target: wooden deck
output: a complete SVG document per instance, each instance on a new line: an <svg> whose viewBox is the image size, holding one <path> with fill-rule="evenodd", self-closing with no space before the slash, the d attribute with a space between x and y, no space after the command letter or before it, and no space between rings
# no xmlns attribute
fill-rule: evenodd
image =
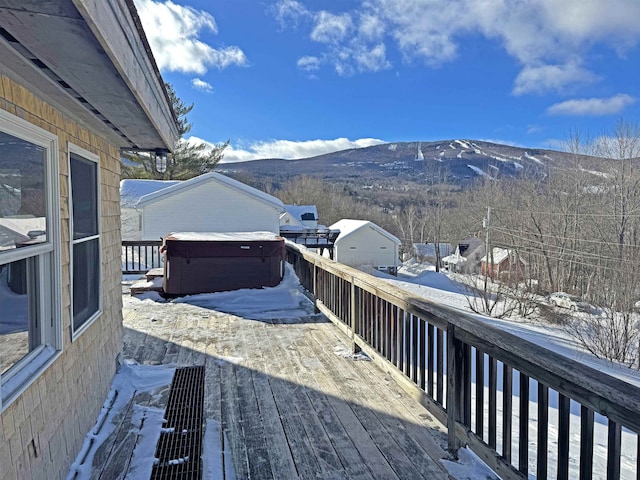
<svg viewBox="0 0 640 480"><path fill-rule="evenodd" d="M439 459L445 457L446 438L442 428L418 402L411 398L387 375L371 361L357 360L337 353L348 352L348 339L324 316L312 316L293 321L255 321L193 306L167 304L150 307L125 298L124 316L125 334L125 357L149 364L206 365L205 417L219 422L232 457L235 479L278 479L432 479L449 478Z"/></svg>

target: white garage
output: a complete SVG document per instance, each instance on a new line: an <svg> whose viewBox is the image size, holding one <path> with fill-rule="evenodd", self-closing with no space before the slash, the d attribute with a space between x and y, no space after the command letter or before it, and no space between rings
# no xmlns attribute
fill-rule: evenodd
<svg viewBox="0 0 640 480"><path fill-rule="evenodd" d="M143 240L157 240L172 232L247 232L264 231L279 234L280 223L279 218L284 209L284 205L279 199L247 185L215 172L211 172L188 180L182 181L141 196L135 203L135 209L139 216L139 231L132 234ZM143 179L135 182L145 182Z"/></svg>
<svg viewBox="0 0 640 480"><path fill-rule="evenodd" d="M343 219L330 226L330 230L341 230L334 244L334 260L349 266L356 267L368 266L394 274L401 263L399 257L399 248L402 242L396 237L372 222L363 220Z"/></svg>

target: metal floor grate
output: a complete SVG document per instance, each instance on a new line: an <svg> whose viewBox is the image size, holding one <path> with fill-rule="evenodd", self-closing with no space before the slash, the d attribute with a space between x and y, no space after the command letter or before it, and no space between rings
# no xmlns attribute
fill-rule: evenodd
<svg viewBox="0 0 640 480"><path fill-rule="evenodd" d="M165 414L165 423L156 447L155 456L158 460L152 469L151 480L172 479L201 479L201 463L203 428L204 384L204 366L194 366L176 369L171 386Z"/></svg>

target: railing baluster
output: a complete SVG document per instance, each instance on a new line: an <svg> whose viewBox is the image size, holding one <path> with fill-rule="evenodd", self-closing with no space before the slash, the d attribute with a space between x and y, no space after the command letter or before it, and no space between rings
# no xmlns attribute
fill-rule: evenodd
<svg viewBox="0 0 640 480"><path fill-rule="evenodd" d="M548 408L549 398L548 387L539 382L538 383L538 430L537 467L536 480L546 480L548 473Z"/></svg>
<svg viewBox="0 0 640 480"><path fill-rule="evenodd" d="M491 356L489 356L489 375L488 384L489 395L488 410L489 422L488 443L492 449L496 450L497 446L497 360Z"/></svg>
<svg viewBox="0 0 640 480"><path fill-rule="evenodd" d="M608 426L608 442L607 444L608 448L607 461L607 480L616 480L620 478L620 465L621 443L621 425L613 420L609 419Z"/></svg>
<svg viewBox="0 0 640 480"><path fill-rule="evenodd" d="M509 464L511 463L512 451L512 403L513 399L512 378L513 372L512 368L506 364L503 364L503 405L502 428L502 455L505 461Z"/></svg>
<svg viewBox="0 0 640 480"><path fill-rule="evenodd" d="M484 353L477 347L475 348L476 354L476 366L475 370L476 380L476 392L475 390L476 399L475 403L476 405L475 412L476 418L475 433L482 441L485 438L484 433L484 384L485 380L484 369Z"/></svg>
<svg viewBox="0 0 640 480"><path fill-rule="evenodd" d="M426 322L420 318L419 329L420 333L419 340L420 351L419 366L419 385L424 392L426 384L426 363L428 352L428 347L426 343Z"/></svg>
<svg viewBox="0 0 640 480"><path fill-rule="evenodd" d="M519 402L519 425L518 429L519 437L518 462L518 470L526 476L528 475L529 441L529 408L530 398L529 377L519 371L519 389L520 393Z"/></svg>
<svg viewBox="0 0 640 480"><path fill-rule="evenodd" d="M397 336L398 334L397 343L398 341L397 348L398 354L396 366L400 372L404 372L404 352L405 348L404 343L404 324L407 314L405 310L402 310L398 320L398 325Z"/></svg>
<svg viewBox="0 0 640 480"><path fill-rule="evenodd" d="M472 348L471 345L465 343L463 349L463 404L463 411L462 420L465 426L471 428L471 415L472 397L471 393L472 385L472 357L471 352Z"/></svg>
<svg viewBox="0 0 640 480"><path fill-rule="evenodd" d="M570 413L570 398L564 395L559 393L559 405L558 446L558 468L557 477L559 480L568 478L569 466L569 457Z"/></svg>
<svg viewBox="0 0 640 480"><path fill-rule="evenodd" d="M435 369L434 360L434 346L435 344L434 327L430 322L427 325L427 393L429 397L434 398L434 373Z"/></svg>
<svg viewBox="0 0 640 480"><path fill-rule="evenodd" d="M411 317L411 329L412 333L411 350L411 378L414 383L418 384L418 375L417 371L418 367L418 324L419 318L413 315Z"/></svg>
<svg viewBox="0 0 640 480"><path fill-rule="evenodd" d="M410 375L411 353L411 328L412 314L406 314L404 321L404 373L408 378Z"/></svg>
<svg viewBox="0 0 640 480"><path fill-rule="evenodd" d="M443 381L444 371L444 347L443 332L440 328L436 328L436 351L437 361L436 368L437 366L436 379L437 386L436 391L436 399L439 404L444 405L444 386Z"/></svg>
<svg viewBox="0 0 640 480"><path fill-rule="evenodd" d="M590 480L592 477L593 465L594 433L594 411L586 407L581 405L581 423L580 446L580 480Z"/></svg>

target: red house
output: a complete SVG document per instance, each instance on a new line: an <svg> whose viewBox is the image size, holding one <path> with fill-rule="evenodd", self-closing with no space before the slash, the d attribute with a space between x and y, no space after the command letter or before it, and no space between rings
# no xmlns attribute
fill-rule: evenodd
<svg viewBox="0 0 640 480"><path fill-rule="evenodd" d="M526 263L518 254L515 250L493 247L492 254L486 255L481 259L481 271L482 275L486 275L493 279L504 280L518 280L523 278L526 270Z"/></svg>

